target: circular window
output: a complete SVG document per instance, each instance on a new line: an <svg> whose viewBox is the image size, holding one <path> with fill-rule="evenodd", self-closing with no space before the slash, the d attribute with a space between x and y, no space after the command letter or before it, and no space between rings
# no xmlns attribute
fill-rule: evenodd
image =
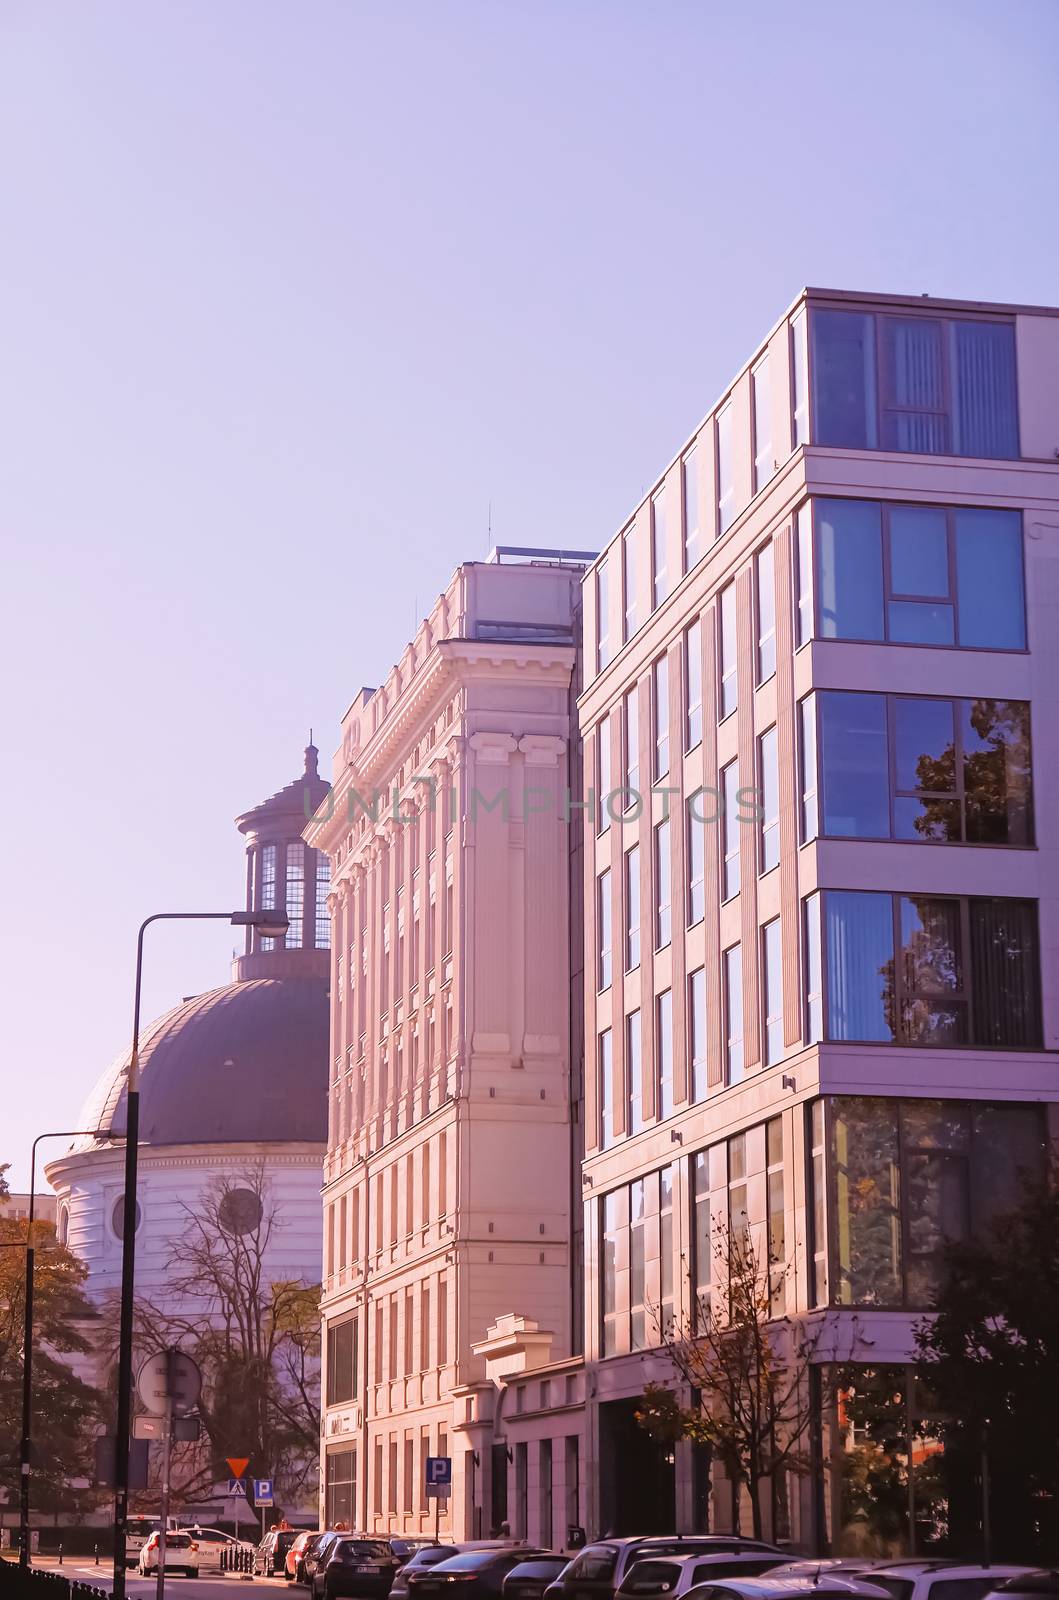
<svg viewBox="0 0 1059 1600"><path fill-rule="evenodd" d="M69 1211L67 1206L63 1205L59 1208L57 1223L57 1236L60 1244L67 1245L69 1238Z"/></svg>
<svg viewBox="0 0 1059 1600"><path fill-rule="evenodd" d="M252 1190L245 1188L235 1188L225 1192L219 1204L218 1219L222 1228L231 1235L244 1235L257 1229L262 1221L263 1209L260 1197Z"/></svg>
<svg viewBox="0 0 1059 1600"><path fill-rule="evenodd" d="M124 1194L114 1202L111 1215L112 1230L118 1239L124 1239ZM138 1232L142 1218L142 1211L138 1200L135 1209L135 1231Z"/></svg>

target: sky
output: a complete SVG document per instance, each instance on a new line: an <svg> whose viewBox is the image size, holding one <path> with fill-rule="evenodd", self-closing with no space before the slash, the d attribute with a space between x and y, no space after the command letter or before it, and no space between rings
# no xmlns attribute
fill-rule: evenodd
<svg viewBox="0 0 1059 1600"><path fill-rule="evenodd" d="M1052 0L889 0L883 5L547 0L222 0L0 0L0 773L6 904L0 918L0 1157L23 1186L36 1133L75 1127L83 1099L130 1033L136 926L150 911L241 906L244 856L232 819L296 775L311 725L328 771L343 712L361 685L379 682L458 562L498 542L599 548L804 284L1054 304L1059 212L1054 202L1059 11ZM227 979L234 933L223 923L151 930L145 966L145 1017Z"/></svg>

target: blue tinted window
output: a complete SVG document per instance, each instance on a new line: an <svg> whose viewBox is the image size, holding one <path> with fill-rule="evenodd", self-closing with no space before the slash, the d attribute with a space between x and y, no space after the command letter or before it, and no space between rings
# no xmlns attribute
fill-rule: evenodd
<svg viewBox="0 0 1059 1600"><path fill-rule="evenodd" d="M822 637L876 640L883 639L883 585L880 506L876 503L847 500L821 500L817 502L817 548L820 624Z"/></svg>
<svg viewBox="0 0 1059 1600"><path fill-rule="evenodd" d="M891 601L888 606L889 637L891 642L916 644L951 645L955 643L953 608L950 604L910 601Z"/></svg>
<svg viewBox="0 0 1059 1600"><path fill-rule="evenodd" d="M813 344L814 442L848 448L874 448L877 442L876 431L874 344L874 317L862 313L819 310L813 314Z"/></svg>
<svg viewBox="0 0 1059 1600"><path fill-rule="evenodd" d="M953 793L956 788L956 768L954 734L954 701L910 697L895 699L894 706L895 780L897 790L925 791L932 793Z"/></svg>
<svg viewBox="0 0 1059 1600"><path fill-rule="evenodd" d="M941 322L919 317L903 318L886 316L881 319L884 372L882 446L887 449L925 453L950 453L949 421L946 411L943 326Z"/></svg>
<svg viewBox="0 0 1059 1600"><path fill-rule="evenodd" d="M952 361L955 404L953 451L960 455L1011 459L1018 455L1018 432L1014 328L1009 324L967 321L954 321L951 325L953 342Z"/></svg>
<svg viewBox="0 0 1059 1600"><path fill-rule="evenodd" d="M894 594L949 598L950 592L946 514L943 508L893 506L890 511L890 589Z"/></svg>
<svg viewBox="0 0 1059 1600"><path fill-rule="evenodd" d="M962 646L1016 649L1025 648L1025 633L1021 513L1013 511L962 509L955 513L957 596L959 608L959 641Z"/></svg>
<svg viewBox="0 0 1059 1600"><path fill-rule="evenodd" d="M828 999L828 1036L833 1039L890 1042L893 1038L894 943L891 896L883 893L843 891L832 891L825 893L825 915Z"/></svg>
<svg viewBox="0 0 1059 1600"><path fill-rule="evenodd" d="M825 835L844 837L884 838L890 835L886 710L885 695L831 691L817 694Z"/></svg>

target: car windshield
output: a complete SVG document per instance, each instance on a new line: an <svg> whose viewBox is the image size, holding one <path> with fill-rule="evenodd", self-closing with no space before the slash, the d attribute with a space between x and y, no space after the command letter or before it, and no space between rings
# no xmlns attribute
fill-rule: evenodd
<svg viewBox="0 0 1059 1600"><path fill-rule="evenodd" d="M390 1558L392 1554L389 1544L379 1540L363 1540L341 1539L336 1546L335 1553L342 1556L354 1556L366 1559Z"/></svg>
<svg viewBox="0 0 1059 1600"><path fill-rule="evenodd" d="M914 1590L914 1584L911 1580L888 1576L880 1576L873 1573L871 1579L873 1586L884 1588L895 1600L908 1600Z"/></svg>
<svg viewBox="0 0 1059 1600"><path fill-rule="evenodd" d="M612 1578L616 1567L618 1552L614 1547L604 1546L586 1549L575 1561L570 1571L570 1577L587 1581L606 1581Z"/></svg>
<svg viewBox="0 0 1059 1600"><path fill-rule="evenodd" d="M448 1559L445 1564L448 1569L472 1571L481 1569L501 1559L510 1552L490 1550L482 1551L462 1552Z"/></svg>

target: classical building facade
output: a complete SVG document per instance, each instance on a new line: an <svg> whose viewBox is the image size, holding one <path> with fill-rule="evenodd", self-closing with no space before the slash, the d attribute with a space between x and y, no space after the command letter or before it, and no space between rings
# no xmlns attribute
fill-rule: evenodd
<svg viewBox="0 0 1059 1600"><path fill-rule="evenodd" d="M781 320L585 576L585 687L579 702L585 770L596 792L594 822L586 830L585 1353L591 1380L585 1428L585 1520L592 1531L734 1526L739 1509L731 1483L685 1445L659 1450L632 1421L645 1380L673 1381L659 1326L692 1327L723 1272L714 1241L749 1233L777 1280L778 1308L829 1322L821 1348L906 1392L907 1459L924 1460L911 1367L914 1324L929 1304L945 1240L981 1229L1043 1158L1059 1099L1057 766L1059 747L1059 312L1029 308L807 291ZM816 1473L781 1486L769 1530L809 1550L840 1549L872 1532L842 1498L841 1474ZM819 1430L816 1459L858 1445L852 1430Z"/></svg>
<svg viewBox="0 0 1059 1600"><path fill-rule="evenodd" d="M173 1286L188 1271L188 1233L212 1218L228 1236L245 1238L248 1258L259 1258L263 1282L320 1283L320 1191L325 1145L328 1042L328 862L300 838L305 819L327 791L317 772L317 751L309 746L304 771L283 790L236 820L246 840L247 908L284 906L291 922L285 938L267 940L248 928L245 952L235 959L232 983L186 1000L142 1029L136 1293L167 1316L191 1318L217 1309ZM105 1070L74 1124L90 1131L47 1165L58 1236L88 1265L87 1293L102 1308L120 1289L125 1145L113 1136L125 1128L127 1050ZM201 1514L223 1515L226 1505L207 1491ZM104 1376L113 1354L99 1350L97 1376Z"/></svg>
<svg viewBox="0 0 1059 1600"><path fill-rule="evenodd" d="M441 1529L474 1537L505 1518L506 1448L498 1439L499 1374L574 1355L580 1346L581 1261L579 1181L581 1020L580 829L567 797L580 792L576 724L580 587L585 559L502 551L460 567L381 688L361 691L344 717L331 794L304 837L332 861L332 1024L328 1143L324 1191L324 1314L323 1515L366 1530L421 1533L434 1527L435 1504L425 1496L426 1457L451 1456L454 1488L439 1510Z"/></svg>

